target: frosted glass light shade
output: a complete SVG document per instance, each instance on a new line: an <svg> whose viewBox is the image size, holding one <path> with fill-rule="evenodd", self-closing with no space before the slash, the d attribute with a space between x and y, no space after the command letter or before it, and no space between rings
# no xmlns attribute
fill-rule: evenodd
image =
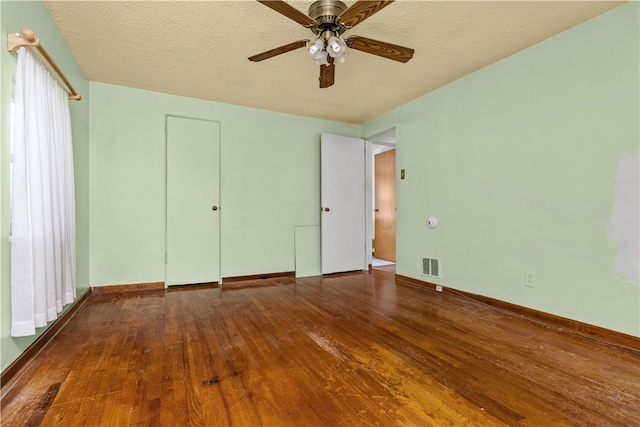
<svg viewBox="0 0 640 427"><path fill-rule="evenodd" d="M328 61L327 59L328 55L327 51L323 50L319 50L321 51L317 51L313 56L312 54L312 59L319 65L329 65Z"/></svg>
<svg viewBox="0 0 640 427"><path fill-rule="evenodd" d="M324 41L319 38L315 40L315 42L310 46L309 51L309 52L312 57L319 51L323 50L324 48Z"/></svg>
<svg viewBox="0 0 640 427"><path fill-rule="evenodd" d="M327 43L326 49L329 55L337 59L344 55L346 52L346 43L342 37L336 38L338 37L330 37Z"/></svg>

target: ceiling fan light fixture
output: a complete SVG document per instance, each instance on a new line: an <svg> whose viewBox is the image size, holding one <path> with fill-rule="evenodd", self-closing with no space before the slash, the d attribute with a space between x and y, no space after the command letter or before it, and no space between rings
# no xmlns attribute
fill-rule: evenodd
<svg viewBox="0 0 640 427"><path fill-rule="evenodd" d="M326 49L329 55L336 59L338 59L346 53L346 43L343 37L336 37L334 36L329 38Z"/></svg>
<svg viewBox="0 0 640 427"><path fill-rule="evenodd" d="M318 65L329 65L328 58L327 60L328 54L326 50L319 50L312 54L311 57Z"/></svg>
<svg viewBox="0 0 640 427"><path fill-rule="evenodd" d="M250 61L257 62L306 46L310 56L320 66L319 88L328 88L334 84L335 68L334 64L345 62L349 50L353 49L381 57L404 63L413 58L414 50L406 47L358 36L349 36L346 42L341 34L357 25L393 2L395 0L356 0L349 7L342 0L316 0L309 8L308 16L289 4L284 0L259 0L257 1L308 29L317 37L312 44L307 40L301 40L249 57Z"/></svg>
<svg viewBox="0 0 640 427"><path fill-rule="evenodd" d="M309 52L312 57L318 52L323 50L324 48L324 41L320 38L319 38L315 40L315 42L309 47Z"/></svg>
<svg viewBox="0 0 640 427"><path fill-rule="evenodd" d="M328 39L327 43L326 50L329 56L333 57L335 63L344 63L346 59L347 51L347 45L343 37L332 36Z"/></svg>

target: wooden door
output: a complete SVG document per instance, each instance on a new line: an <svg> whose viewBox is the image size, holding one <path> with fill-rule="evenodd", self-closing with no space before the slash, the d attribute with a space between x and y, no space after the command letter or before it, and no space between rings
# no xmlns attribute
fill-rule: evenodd
<svg viewBox="0 0 640 427"><path fill-rule="evenodd" d="M396 208L395 149L375 155L374 159L375 179L374 247L374 256L379 259L396 262Z"/></svg>
<svg viewBox="0 0 640 427"><path fill-rule="evenodd" d="M210 121L168 116L166 126L167 133L166 184L166 284L173 285L219 282L220 276L219 261L220 257L219 162L219 123Z"/></svg>
<svg viewBox="0 0 640 427"><path fill-rule="evenodd" d="M365 144L363 139L327 134L321 134L321 262L323 274L366 269L365 236Z"/></svg>

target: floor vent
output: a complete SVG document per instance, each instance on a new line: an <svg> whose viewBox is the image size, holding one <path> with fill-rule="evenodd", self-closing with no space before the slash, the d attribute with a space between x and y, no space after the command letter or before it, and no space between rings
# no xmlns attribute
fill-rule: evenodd
<svg viewBox="0 0 640 427"><path fill-rule="evenodd" d="M440 277L439 270L439 260L430 258L423 258L422 269L422 274L435 277Z"/></svg>

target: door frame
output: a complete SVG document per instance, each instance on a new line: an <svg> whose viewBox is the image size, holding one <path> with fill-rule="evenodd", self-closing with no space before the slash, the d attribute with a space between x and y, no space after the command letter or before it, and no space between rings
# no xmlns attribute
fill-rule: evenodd
<svg viewBox="0 0 640 427"><path fill-rule="evenodd" d="M218 228L218 275L217 282L221 287L222 283L222 220L223 216L221 206L223 205L222 196L221 174L222 164L222 122L218 120L213 119L176 114L164 113L164 169L163 173L164 177L164 252L165 256L164 263L164 289L168 288L169 286L166 280L168 272L167 254L168 250L168 176L168 121L170 117L174 118L195 120L216 123L218 124L218 184Z"/></svg>
<svg viewBox="0 0 640 427"><path fill-rule="evenodd" d="M372 263L374 224L374 196L373 192L374 188L374 145L382 145L391 146L396 149L396 175L397 173L397 139L396 128L392 127L384 131L377 133L372 136L365 138L365 157L366 161L365 170L365 208L365 215L366 227L365 238L366 240L365 245L367 265L370 267ZM387 136L393 134L393 138L394 142L385 141ZM397 179L396 181L396 194L397 192ZM396 240L397 238L397 227L396 229ZM396 253L396 263L397 261L397 251ZM378 141L375 139L383 139Z"/></svg>

